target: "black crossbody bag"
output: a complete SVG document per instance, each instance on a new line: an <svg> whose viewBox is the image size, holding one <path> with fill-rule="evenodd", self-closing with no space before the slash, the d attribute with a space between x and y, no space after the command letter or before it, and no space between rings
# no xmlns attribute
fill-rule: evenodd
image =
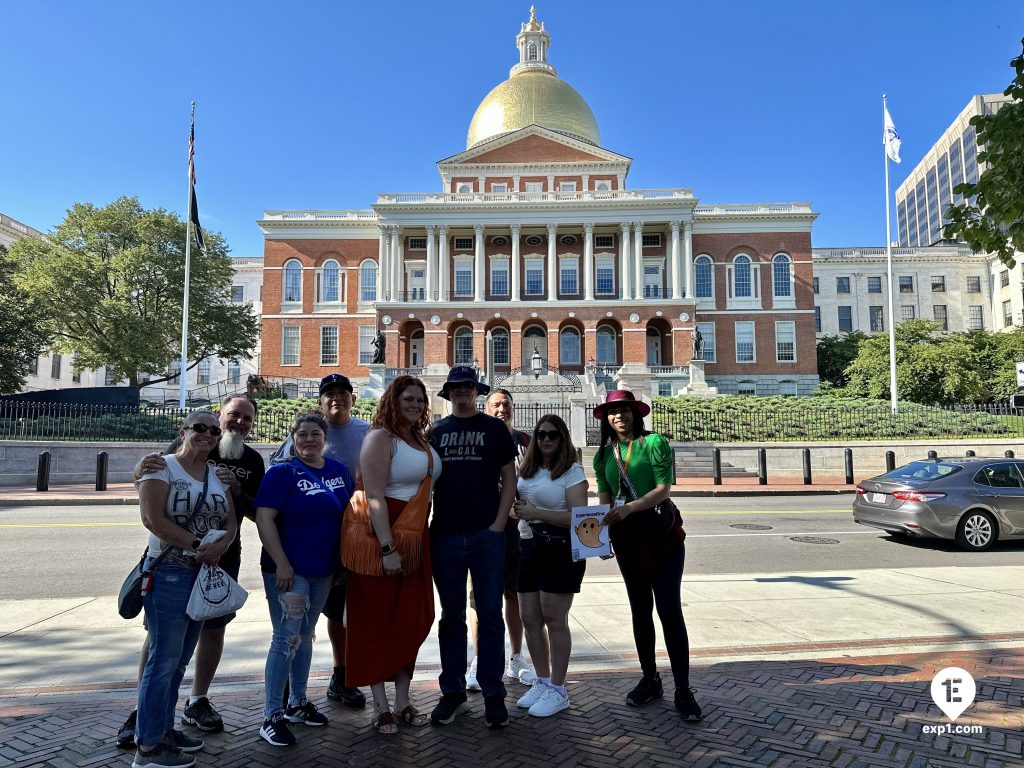
<svg viewBox="0 0 1024 768"><path fill-rule="evenodd" d="M628 516L618 524L635 533L658 538L665 536L671 531L676 524L682 525L681 514L671 498L667 498L654 507L634 513ZM639 496L629 477L617 446L612 447L620 477L620 492L624 486L631 497L630 501L637 500Z"/></svg>

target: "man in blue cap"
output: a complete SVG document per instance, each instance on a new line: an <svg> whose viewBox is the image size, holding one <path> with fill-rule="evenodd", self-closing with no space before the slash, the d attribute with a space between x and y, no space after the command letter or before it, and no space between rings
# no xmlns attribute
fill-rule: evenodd
<svg viewBox="0 0 1024 768"><path fill-rule="evenodd" d="M477 679L483 693L487 726L498 729L509 723L503 682L505 631L501 608L504 584L505 528L516 492L515 458L518 450L504 422L476 410L476 397L487 394L490 388L477 380L475 369L468 366L454 366L438 396L452 402L452 415L435 424L429 439L441 458L443 471L434 488L431 533L433 575L443 611L438 627L442 671L439 680L442 697L430 716L434 725L446 725L468 709L466 689L467 649L466 603L467 573L472 580L479 623L479 637Z"/></svg>

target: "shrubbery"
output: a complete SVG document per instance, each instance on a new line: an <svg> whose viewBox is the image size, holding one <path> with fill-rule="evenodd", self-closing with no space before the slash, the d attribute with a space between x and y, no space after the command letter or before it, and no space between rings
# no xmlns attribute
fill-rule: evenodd
<svg viewBox="0 0 1024 768"><path fill-rule="evenodd" d="M317 398L297 398L293 399L258 399L259 412L255 426L249 439L254 442L279 442L284 440L296 415L317 410L318 402ZM371 422L378 403L376 398L361 397L356 400L352 410L352 416Z"/></svg>

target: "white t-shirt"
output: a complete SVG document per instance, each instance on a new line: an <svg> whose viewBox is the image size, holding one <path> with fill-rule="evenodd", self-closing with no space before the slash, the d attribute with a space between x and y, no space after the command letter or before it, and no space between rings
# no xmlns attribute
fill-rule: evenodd
<svg viewBox="0 0 1024 768"><path fill-rule="evenodd" d="M139 483L157 480L164 482L169 486L164 515L182 527L191 514L203 489L203 481L194 478L187 473L173 454L163 456L167 466L160 471L144 474ZM223 528L228 512L227 491L210 467L209 471L209 481L205 503L188 525L188 530L201 540L208 531ZM174 546L165 560L177 562L188 567L195 567L195 557ZM154 534L150 532L148 553L151 558L157 556L169 545Z"/></svg>
<svg viewBox="0 0 1024 768"><path fill-rule="evenodd" d="M587 480L582 465L575 463L560 477L552 479L549 470L541 467L531 478L518 477L517 490L520 498L538 508L554 511L565 511L569 509L566 496L567 489Z"/></svg>
<svg viewBox="0 0 1024 768"><path fill-rule="evenodd" d="M408 501L417 493L428 468L427 454L421 450L414 448L403 440L392 438L392 455L385 492L386 497ZM442 468L441 459L436 451L430 446L433 461L431 484L440 476Z"/></svg>

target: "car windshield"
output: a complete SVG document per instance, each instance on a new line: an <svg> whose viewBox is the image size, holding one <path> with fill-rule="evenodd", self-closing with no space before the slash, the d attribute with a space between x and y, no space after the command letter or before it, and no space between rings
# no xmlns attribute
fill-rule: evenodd
<svg viewBox="0 0 1024 768"><path fill-rule="evenodd" d="M929 481L950 475L961 470L962 466L955 464L930 461L918 461L909 463L881 476L881 477L892 480L920 480Z"/></svg>

